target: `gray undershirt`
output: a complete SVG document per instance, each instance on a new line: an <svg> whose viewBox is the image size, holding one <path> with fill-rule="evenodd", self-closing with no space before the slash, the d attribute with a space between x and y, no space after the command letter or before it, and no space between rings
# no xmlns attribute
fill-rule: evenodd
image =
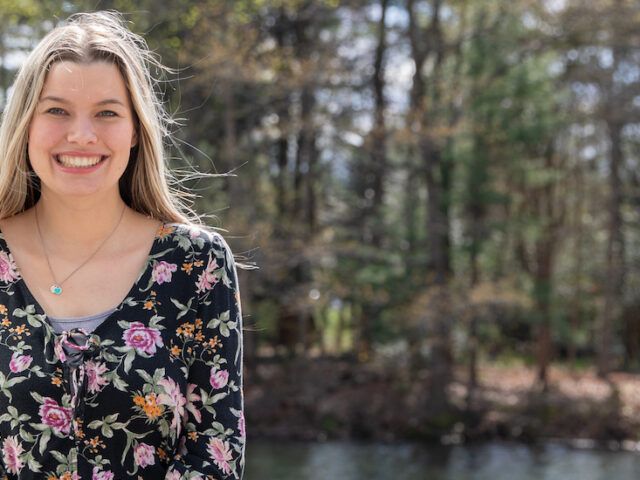
<svg viewBox="0 0 640 480"><path fill-rule="evenodd" d="M48 317L51 324L57 334L77 328L81 328L85 330L89 333L91 333L112 313L117 309L115 307L105 311L94 315L71 318L60 318Z"/></svg>

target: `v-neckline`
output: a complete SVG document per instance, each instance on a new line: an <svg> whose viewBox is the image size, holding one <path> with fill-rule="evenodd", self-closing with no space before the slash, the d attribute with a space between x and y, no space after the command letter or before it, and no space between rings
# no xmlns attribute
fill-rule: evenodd
<svg viewBox="0 0 640 480"><path fill-rule="evenodd" d="M103 325L107 324L109 319L126 305L126 300L133 296L141 280L147 272L158 247L163 236L157 233L165 230L167 223L162 221L161 227L157 228L154 234L154 238L149 251L146 256L145 262L131 287L122 299L114 309L94 331L94 333L100 329ZM36 310L36 313L44 316L44 324L54 335L58 335L49 321L49 316L44 310L29 288L25 280L19 267L15 261L7 242L1 229L0 230L0 249L6 252L12 260L19 278L13 284L17 286L26 299L28 304L33 304Z"/></svg>

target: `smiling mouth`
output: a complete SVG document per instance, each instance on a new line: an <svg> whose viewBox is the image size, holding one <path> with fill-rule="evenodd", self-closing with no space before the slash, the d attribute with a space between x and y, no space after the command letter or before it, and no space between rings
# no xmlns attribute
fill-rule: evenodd
<svg viewBox="0 0 640 480"><path fill-rule="evenodd" d="M90 156L83 156L61 155L56 155L55 158L57 162L63 166L67 167L78 168L86 168L91 167L96 165L108 157L100 155Z"/></svg>

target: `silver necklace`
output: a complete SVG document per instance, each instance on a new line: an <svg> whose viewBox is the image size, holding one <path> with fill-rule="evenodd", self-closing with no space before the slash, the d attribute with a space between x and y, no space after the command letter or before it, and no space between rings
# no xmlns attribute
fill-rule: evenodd
<svg viewBox="0 0 640 480"><path fill-rule="evenodd" d="M49 259L41 231L39 222L37 204L34 208L37 231L47 264L54 282L49 289L52 294L59 295L62 293L62 285L73 275L91 260L111 237L114 235L122 220L126 209L126 205L125 203L118 221L113 229L110 233L99 245L90 256L86 259L68 275L63 280L58 283Z"/></svg>

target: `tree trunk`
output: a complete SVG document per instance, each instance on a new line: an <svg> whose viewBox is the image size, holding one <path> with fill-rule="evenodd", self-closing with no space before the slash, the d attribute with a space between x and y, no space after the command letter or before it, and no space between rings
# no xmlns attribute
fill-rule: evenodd
<svg viewBox="0 0 640 480"><path fill-rule="evenodd" d="M575 221L575 242L573 251L573 255L575 255L573 276L574 280L573 293L572 297L569 323L570 327L570 332L576 332L581 323L582 315L582 305L583 299L581 281L583 273L584 250L583 252L584 234L583 223L582 219L584 198L584 183L581 171L577 171L575 176L576 180L576 192L575 197L577 200L574 213ZM568 350L568 361L571 366L575 365L577 357L575 338L570 334Z"/></svg>
<svg viewBox="0 0 640 480"><path fill-rule="evenodd" d="M277 198L276 202L278 209L279 224L287 217L288 209L287 195L288 159L288 151L289 147L288 134L288 102L278 111L280 137L277 141L276 147L277 149L277 156L278 174L276 182ZM283 229L281 225L276 225L276 231Z"/></svg>
<svg viewBox="0 0 640 480"><path fill-rule="evenodd" d="M606 253L605 298L599 334L599 343L597 365L599 375L604 377L608 375L612 369L611 348L614 324L617 319L621 302L622 287L624 280L624 244L621 213L622 193L620 170L623 160L621 132L623 125L615 121L609 121L607 125L611 147L609 181L610 189L608 207L609 216L607 249Z"/></svg>
<svg viewBox="0 0 640 480"><path fill-rule="evenodd" d="M371 135L370 151L371 163L371 181L370 188L372 193L370 205L367 214L370 222L371 236L371 243L380 248L384 234L384 225L382 208L384 197L384 180L387 168L386 149L386 140L385 111L386 103L384 95L385 79L384 56L386 49L386 20L388 0L381 0L381 14L378 26L378 40L374 62L373 89L375 101L374 126Z"/></svg>
<svg viewBox="0 0 640 480"><path fill-rule="evenodd" d="M311 111L313 104L313 97L308 85L304 85L300 94L300 129L297 136L297 146L294 176L294 193L293 212L294 218L305 218L305 211L306 202L304 188L305 183L308 181L310 160L313 138L313 134L311 122Z"/></svg>
<svg viewBox="0 0 640 480"><path fill-rule="evenodd" d="M556 181L551 180L542 187L537 189L533 201L537 215L542 221L544 226L540 237L535 245L535 258L534 281L536 308L538 316L538 342L537 346L538 380L545 392L548 388L548 369L552 356L552 310L551 306L553 290L553 280L554 258L557 246L558 230L564 219L564 211L563 200L558 192L559 187ZM545 157L545 166L548 171L555 167L553 147L549 145Z"/></svg>
<svg viewBox="0 0 640 480"><path fill-rule="evenodd" d="M444 285L447 279L447 275L450 270L447 250L448 238L448 220L442 209L443 190L438 173L441 165L441 151L428 139L423 139L421 151L425 169L425 176L428 193L427 202L427 223L428 245L432 270L435 275L433 280L436 285Z"/></svg>

